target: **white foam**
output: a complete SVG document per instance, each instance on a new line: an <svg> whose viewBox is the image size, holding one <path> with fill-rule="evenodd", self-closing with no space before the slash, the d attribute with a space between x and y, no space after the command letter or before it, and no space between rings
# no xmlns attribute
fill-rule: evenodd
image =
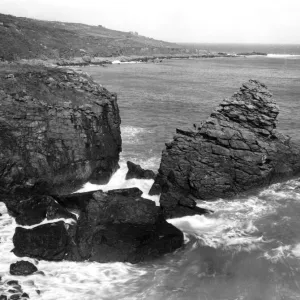
<svg viewBox="0 0 300 300"><path fill-rule="evenodd" d="M284 259L285 259L291 255L291 246L289 245L281 245L276 248L270 250L264 253L263 257L272 262L275 263Z"/></svg>
<svg viewBox="0 0 300 300"><path fill-rule="evenodd" d="M169 220L167 221L186 233L192 235L201 241L204 245L216 248L220 248L242 250L251 250L257 247L257 244L262 241L262 236L252 236L251 234L257 231L257 229L252 222L241 222L238 220L233 220L222 218L215 218L211 216L197 215L195 216L190 216Z"/></svg>
<svg viewBox="0 0 300 300"><path fill-rule="evenodd" d="M266 215L273 213L276 209L276 205L271 201L267 201L257 197L250 197L230 201L228 200L220 199L216 201L202 201L198 203L198 207L206 208L214 211L214 213L206 216L192 216L169 220L168 221L186 233L194 236L198 239L205 245L215 248L229 249L239 251L241 250L248 251L259 248L265 242L261 233L259 233L258 229L255 225L255 222Z"/></svg>
<svg viewBox="0 0 300 300"><path fill-rule="evenodd" d="M296 54L297 55L293 54L268 54L267 57L274 58L295 58L293 59L297 58L300 58L300 55Z"/></svg>
<svg viewBox="0 0 300 300"><path fill-rule="evenodd" d="M147 134L152 133L152 131L144 128L131 126L121 126L121 128L122 142L126 144L138 144L141 137L146 135Z"/></svg>
<svg viewBox="0 0 300 300"><path fill-rule="evenodd" d="M277 263L278 261L282 261L288 258L294 257L299 258L300 258L300 243L297 244L293 246L291 245L279 245L279 246L268 251L263 254L263 257L273 262L273 263Z"/></svg>
<svg viewBox="0 0 300 300"><path fill-rule="evenodd" d="M125 61L123 62L119 60L114 60L116 61L112 61L112 64L134 64L141 63L141 61Z"/></svg>
<svg viewBox="0 0 300 300"><path fill-rule="evenodd" d="M155 201L158 206L159 204L159 196L151 196L148 194L150 189L154 182L154 180L150 179L134 179L126 180L125 178L128 170L127 166L125 162L121 162L120 167L117 171L111 178L108 184L104 185L93 184L91 183L87 183L79 190L75 193L79 193L97 190L101 189L105 192L109 190L118 189L137 187L143 192L142 197ZM147 163L147 160L142 167L151 165L154 160L150 159Z"/></svg>
<svg viewBox="0 0 300 300"><path fill-rule="evenodd" d="M27 229L32 229L41 225L49 224L52 223L56 223L62 221L66 224L73 225L77 222L75 220L70 218L71 219L57 218L59 219L55 219L49 220L45 219L41 222L40 223L28 226L17 225L19 226L17 227L21 227Z"/></svg>
<svg viewBox="0 0 300 300"><path fill-rule="evenodd" d="M286 182L282 183L273 184L259 194L260 197L265 197L269 199L269 201L277 201L289 199L295 201L299 201L300 199L300 184L299 180L295 179L294 180L290 180Z"/></svg>
<svg viewBox="0 0 300 300"><path fill-rule="evenodd" d="M300 258L300 243L296 245L295 245L292 250L293 255L299 258Z"/></svg>

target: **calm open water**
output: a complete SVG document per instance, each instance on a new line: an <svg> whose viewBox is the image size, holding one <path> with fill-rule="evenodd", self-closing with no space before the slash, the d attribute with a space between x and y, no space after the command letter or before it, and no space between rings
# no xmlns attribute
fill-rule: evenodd
<svg viewBox="0 0 300 300"><path fill-rule="evenodd" d="M179 300L183 299L220 300L267 300L300 299L300 178L268 187L251 196L237 197L233 202L220 199L214 202L202 202L200 206L214 209L214 213L208 216L196 216L170 220L170 222L185 232L185 247L152 263L134 265L119 263L108 264L63 262L53 263L41 261L37 267L46 275L36 274L19 280L32 299L84 299L88 300L109 299L122 299ZM174 134L176 127L187 126L205 120L213 109L224 97L228 97L239 88L241 84L251 78L260 80L268 86L281 108L278 127L281 131L295 139L300 139L300 59L293 57L286 58L253 57L249 58L231 58L188 60L172 60L157 64L137 64L113 65L106 68L100 67L82 68L111 91L117 92L122 121L123 152L121 162L121 167L106 186L86 185L83 190L102 188L106 189L124 187L137 186L143 190L145 198L153 180L134 180L125 181L126 160L131 160L139 163L144 167L157 170L164 143L170 140ZM5 207L0 202L0 211L3 215L0 219L0 275L5 280L17 278L8 274L9 264L18 260L10 251L13 246L11 240L15 226L14 220L7 215ZM0 285L0 291L8 287ZM37 288L42 292L39 296L36 292ZM158 203L158 197L151 198Z"/></svg>

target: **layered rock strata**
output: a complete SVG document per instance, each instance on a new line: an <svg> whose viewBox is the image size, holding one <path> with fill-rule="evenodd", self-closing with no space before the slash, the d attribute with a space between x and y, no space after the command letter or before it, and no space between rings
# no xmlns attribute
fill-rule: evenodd
<svg viewBox="0 0 300 300"><path fill-rule="evenodd" d="M121 150L120 119L116 95L109 92L86 75L65 69L24 66L9 66L9 70L0 71L0 188L3 194L45 193L58 193L72 191L81 184L89 180L103 183L107 182L112 174L118 167L119 154Z"/></svg>
<svg viewBox="0 0 300 300"><path fill-rule="evenodd" d="M194 126L193 130L177 129L177 133L172 142L166 144L166 148L163 152L158 175L150 193L155 194L161 193L160 203L167 217L174 217L198 213L199 208L196 207L196 201L200 199L211 200L221 197L227 198L252 189L257 188L296 174L300 171L300 146L292 142L289 137L280 133L275 129L279 110L266 86L258 81L251 80L241 86L239 91L230 98L223 101L200 127Z"/></svg>
<svg viewBox="0 0 300 300"><path fill-rule="evenodd" d="M62 260L108 262L118 261L135 263L156 258L164 254L175 250L183 245L183 235L181 231L165 221L161 210L153 201L141 198L142 192L136 188L131 189L117 190L106 193L100 191L54 197L57 204L61 206L61 212L65 209L76 211L79 216L77 220L59 221L37 226L31 229L17 227L13 240L15 247L13 251L17 256L57 261ZM33 213L21 224L33 224L36 219Z"/></svg>

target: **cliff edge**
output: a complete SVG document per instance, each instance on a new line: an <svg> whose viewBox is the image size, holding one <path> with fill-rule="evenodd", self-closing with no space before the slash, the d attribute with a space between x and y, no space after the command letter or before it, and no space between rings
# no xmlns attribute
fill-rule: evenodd
<svg viewBox="0 0 300 300"><path fill-rule="evenodd" d="M120 119L116 95L109 92L86 75L77 73L71 70L56 68L47 68L39 66L15 65L9 65L0 69L0 187L3 194L12 194L53 193L58 194L72 191L86 181L107 182L113 173L118 167L119 154L121 150Z"/></svg>

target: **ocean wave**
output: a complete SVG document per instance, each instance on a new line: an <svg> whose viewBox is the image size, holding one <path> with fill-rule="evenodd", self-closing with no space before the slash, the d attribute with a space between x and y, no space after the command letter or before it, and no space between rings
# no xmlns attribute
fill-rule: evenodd
<svg viewBox="0 0 300 300"><path fill-rule="evenodd" d="M279 245L279 246L268 251L264 253L263 257L270 261L274 263L276 263L285 259L294 257L299 258L300 258L300 243L293 245Z"/></svg>
<svg viewBox="0 0 300 300"><path fill-rule="evenodd" d="M153 201L159 206L159 200L160 196L154 195L156 196L150 196L149 191L155 181L151 179L134 179L126 180L126 175L128 171L127 164L123 161L120 162L120 167L114 175L111 178L108 184L103 185L99 185L90 183L87 183L75 193L79 193L98 190L100 189L105 192L109 190L118 189L137 187L143 192L142 197L149 199ZM157 158L154 157L144 161L142 165L143 168L148 168L149 166L153 166L153 164L157 163Z"/></svg>
<svg viewBox="0 0 300 300"><path fill-rule="evenodd" d="M287 200L287 199L295 201L299 201L300 199L300 180L298 179L294 179L285 182L274 184L263 190L259 195L259 197L261 197L265 199L268 199L273 202L276 200L278 201L283 200Z"/></svg>
<svg viewBox="0 0 300 300"><path fill-rule="evenodd" d="M296 244L292 249L292 253L295 257L300 258L300 243L298 244Z"/></svg>
<svg viewBox="0 0 300 300"><path fill-rule="evenodd" d="M276 263L291 256L291 248L293 248L289 245L281 245L264 253L263 256L266 259L274 263Z"/></svg>
<svg viewBox="0 0 300 300"><path fill-rule="evenodd" d="M293 58L295 59L299 58L300 60L300 55L298 54L267 54L267 57L274 58Z"/></svg>
<svg viewBox="0 0 300 300"><path fill-rule="evenodd" d="M113 63L111 64L137 64L142 62L139 61L124 61L116 60L111 62Z"/></svg>
<svg viewBox="0 0 300 300"><path fill-rule="evenodd" d="M229 200L220 199L216 201L202 201L198 203L198 207L206 208L214 211L213 214L206 216L192 216L169 220L169 222L184 232L197 238L202 244L210 247L236 251L251 251L259 248L267 242L255 224L259 220L265 216L275 212L277 208L276 203L264 200L259 197L253 196L241 199Z"/></svg>
<svg viewBox="0 0 300 300"><path fill-rule="evenodd" d="M140 138L144 135L151 133L153 132L144 128L131 126L121 126L121 130L122 142L126 144L137 144L140 142Z"/></svg>
<svg viewBox="0 0 300 300"><path fill-rule="evenodd" d="M251 234L257 232L257 228L254 226L252 221L241 222L238 220L233 220L221 218L217 218L201 215L202 216L197 215L195 216L190 216L168 220L168 222L172 224L184 232L197 238L203 245L215 248L221 248L230 250L245 251L250 251L257 248L259 243L263 242L263 239L261 235L256 236Z"/></svg>

